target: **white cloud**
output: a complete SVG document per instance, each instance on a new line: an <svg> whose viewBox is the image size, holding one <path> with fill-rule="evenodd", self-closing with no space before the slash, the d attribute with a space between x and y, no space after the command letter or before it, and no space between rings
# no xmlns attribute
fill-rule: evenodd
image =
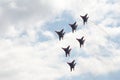
<svg viewBox="0 0 120 80"><path fill-rule="evenodd" d="M64 6L62 5L65 5L61 3L59 6L58 3L56 0L51 1L37 0L33 1L31 0L27 1L29 0L22 1L18 0L10 0L8 1L1 1L0 11L1 15L0 13L1 19L0 18L1 30L1 35L8 32L7 31L8 29L9 31L11 27L14 26L19 29L20 29L20 28L25 30L25 31L32 28L33 26L34 28L37 27L38 29L42 26L39 25L41 25L47 21L52 19L57 15L60 14L63 9ZM31 3L33 4L30 4Z"/></svg>

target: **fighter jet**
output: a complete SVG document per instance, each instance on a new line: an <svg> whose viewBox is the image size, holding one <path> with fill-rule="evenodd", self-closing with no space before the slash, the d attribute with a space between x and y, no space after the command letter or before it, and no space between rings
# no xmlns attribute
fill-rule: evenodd
<svg viewBox="0 0 120 80"><path fill-rule="evenodd" d="M65 32L62 32L65 30L63 29L60 31L55 31L58 35L59 36L59 40L63 39Z"/></svg>
<svg viewBox="0 0 120 80"><path fill-rule="evenodd" d="M85 39L83 39L84 37L84 35L81 39L75 38L79 41L80 45L80 49L83 44L84 46Z"/></svg>
<svg viewBox="0 0 120 80"><path fill-rule="evenodd" d="M66 58L68 54L69 57L70 56L70 52L71 50L69 45L67 48L62 48L65 52Z"/></svg>
<svg viewBox="0 0 120 80"><path fill-rule="evenodd" d="M82 18L83 22L84 26L85 24L85 22L86 24L89 17L87 16L88 14L83 15L85 16L79 16Z"/></svg>
<svg viewBox="0 0 120 80"><path fill-rule="evenodd" d="M74 32L74 30L75 32L78 25L77 26L75 21L73 24L68 24L71 26L72 30L73 34Z"/></svg>
<svg viewBox="0 0 120 80"><path fill-rule="evenodd" d="M71 63L69 62L66 63L70 66L70 71L74 70L75 64L76 66L75 60L74 59Z"/></svg>

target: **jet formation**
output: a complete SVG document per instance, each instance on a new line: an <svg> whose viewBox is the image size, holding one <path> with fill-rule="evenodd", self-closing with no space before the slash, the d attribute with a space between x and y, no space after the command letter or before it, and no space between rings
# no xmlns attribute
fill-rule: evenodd
<svg viewBox="0 0 120 80"><path fill-rule="evenodd" d="M58 34L59 40L60 42L62 38L62 41L65 34L64 29L63 29L59 31L54 31ZM67 58L69 56L70 58L70 52L72 49L71 50L70 45L65 48L62 47L63 51L64 49L65 55ZM76 31L77 27L78 26L76 20L73 24L69 24L69 25L72 29L72 33L74 33ZM80 49L83 45L84 47L84 43L85 41L84 36L80 37L82 38L76 38L76 39L79 43L80 45ZM75 60L71 61L73 62L67 62L67 63L70 67L70 71L73 71L75 67L76 63L75 64ZM83 21L83 25L85 25L86 24L89 17L87 15L89 14L86 14L83 16L80 15L80 17L81 17Z"/></svg>

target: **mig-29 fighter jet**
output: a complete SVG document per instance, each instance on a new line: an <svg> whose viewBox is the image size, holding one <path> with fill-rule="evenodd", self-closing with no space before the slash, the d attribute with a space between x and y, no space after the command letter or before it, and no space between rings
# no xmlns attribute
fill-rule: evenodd
<svg viewBox="0 0 120 80"><path fill-rule="evenodd" d="M59 40L63 39L65 32L62 32L65 30L63 29L60 31L55 31L58 35L59 36Z"/></svg>
<svg viewBox="0 0 120 80"><path fill-rule="evenodd" d="M66 57L69 56L70 56L70 52L71 50L69 45L67 48L62 48L65 52Z"/></svg>
<svg viewBox="0 0 120 80"><path fill-rule="evenodd" d="M75 38L79 41L80 47L80 49L83 44L84 46L85 39L83 39L84 37L84 35L81 39Z"/></svg>
<svg viewBox="0 0 120 80"><path fill-rule="evenodd" d="M76 66L75 60L71 61L73 62L67 62L67 63L70 67L70 71L74 70L75 64Z"/></svg>
<svg viewBox="0 0 120 80"><path fill-rule="evenodd" d="M72 30L73 34L75 30L76 31L78 25L77 25L75 21L73 24L68 24L71 26Z"/></svg>
<svg viewBox="0 0 120 80"><path fill-rule="evenodd" d="M84 26L85 24L85 22L86 24L89 17L87 16L88 14L83 15L85 16L79 16L82 18L83 22Z"/></svg>

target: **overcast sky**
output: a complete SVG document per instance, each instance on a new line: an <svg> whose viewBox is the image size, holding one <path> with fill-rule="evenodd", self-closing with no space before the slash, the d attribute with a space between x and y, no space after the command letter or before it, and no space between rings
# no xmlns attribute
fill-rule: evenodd
<svg viewBox="0 0 120 80"><path fill-rule="evenodd" d="M120 47L119 42L120 44L120 0L0 0L0 80L120 80ZM71 52L71 56L66 58L64 51L60 48L64 47L68 47L66 46L70 45L72 49ZM65 32L66 32L63 40L59 41L56 32L64 28ZM76 64L74 72L70 72L69 65L65 62L71 62L72 60L76 60ZM69 24L74 22L76 21L78 25L76 33L72 33ZM89 17L87 25L83 25L80 15L85 15L87 12ZM82 48L79 47L79 44L76 38L80 38L84 35L86 40Z"/></svg>

